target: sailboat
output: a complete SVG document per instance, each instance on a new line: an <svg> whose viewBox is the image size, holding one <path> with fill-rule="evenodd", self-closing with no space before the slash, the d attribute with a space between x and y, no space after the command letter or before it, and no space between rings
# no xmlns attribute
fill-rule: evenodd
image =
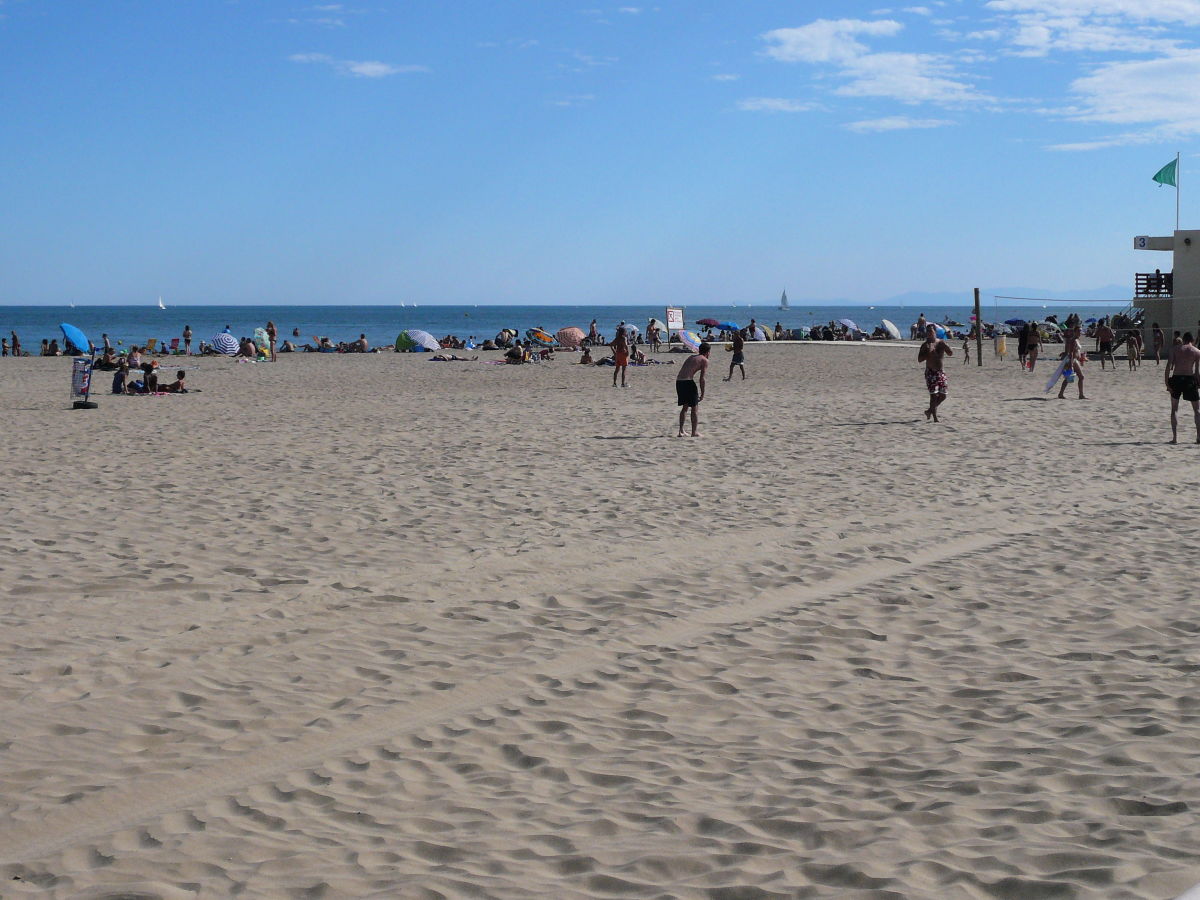
<svg viewBox="0 0 1200 900"><path fill-rule="evenodd" d="M781 296L779 308L781 310L788 310L789 306L788 299L786 294L786 290L784 290Z"/></svg>
<svg viewBox="0 0 1200 900"><path fill-rule="evenodd" d="M161 295L158 299L158 308L162 310L165 310L166 308L161 297Z"/></svg>

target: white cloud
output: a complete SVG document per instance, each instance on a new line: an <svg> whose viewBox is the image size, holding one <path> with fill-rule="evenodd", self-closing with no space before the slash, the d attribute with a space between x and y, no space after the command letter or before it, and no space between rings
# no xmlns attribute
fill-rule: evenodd
<svg viewBox="0 0 1200 900"><path fill-rule="evenodd" d="M588 104L595 100L595 95L589 94L575 95L560 98L550 101L550 105L558 107L569 108L583 106Z"/></svg>
<svg viewBox="0 0 1200 900"><path fill-rule="evenodd" d="M620 7L618 10L619 13L633 15L639 15L643 10L639 7L625 6L627 7Z"/></svg>
<svg viewBox="0 0 1200 900"><path fill-rule="evenodd" d="M944 104L956 104L985 98L973 86L963 80L948 57L929 53L873 53L858 37L890 37L899 33L903 26L892 20L844 20L818 20L806 26L773 30L762 37L768 43L767 54L780 61L835 65L847 83L835 90L837 94L889 98L908 103L926 102Z"/></svg>
<svg viewBox="0 0 1200 900"><path fill-rule="evenodd" d="M302 53L292 55L287 58L293 62L307 64L323 64L328 65L341 73L355 77L376 79L398 74L430 72L427 66L419 65L398 65L376 61L339 60L322 53Z"/></svg>
<svg viewBox="0 0 1200 900"><path fill-rule="evenodd" d="M891 116L881 118L848 123L845 127L850 130L860 133L882 132L913 129L927 129L943 127L954 124L953 121L940 119L916 119L903 116Z"/></svg>
<svg viewBox="0 0 1200 900"><path fill-rule="evenodd" d="M858 36L891 36L901 32L903 25L893 20L822 20L801 27L776 29L763 35L763 39L769 44L766 54L779 61L816 63L841 62L856 58L868 52L869 48L854 39Z"/></svg>
<svg viewBox="0 0 1200 900"><path fill-rule="evenodd" d="M737 106L739 110L748 111L775 112L787 112L792 113L809 111L816 108L815 104L798 100L783 98L747 98L738 102Z"/></svg>
<svg viewBox="0 0 1200 900"><path fill-rule="evenodd" d="M729 73L722 73L711 76L712 80L720 82L730 82L739 80L741 76L737 74Z"/></svg>
<svg viewBox="0 0 1200 900"><path fill-rule="evenodd" d="M909 7L902 9L902 12L922 16L931 16L932 12L928 7L920 6L916 6L914 7Z"/></svg>
<svg viewBox="0 0 1200 900"><path fill-rule="evenodd" d="M1191 51L1153 60L1114 62L1101 66L1090 74L1074 81L1070 91L1081 99L1082 107L1071 113L1070 118L1079 121L1131 124L1152 124L1184 134L1200 133L1200 95L1192 88L1200 79L1200 50Z"/></svg>

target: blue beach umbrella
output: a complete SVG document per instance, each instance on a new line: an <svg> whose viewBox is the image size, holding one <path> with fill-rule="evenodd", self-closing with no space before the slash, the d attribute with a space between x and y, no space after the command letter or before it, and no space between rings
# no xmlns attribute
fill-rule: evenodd
<svg viewBox="0 0 1200 900"><path fill-rule="evenodd" d="M739 326L736 323L729 321L719 322L716 327L725 330L735 331L740 330Z"/></svg>
<svg viewBox="0 0 1200 900"><path fill-rule="evenodd" d="M847 318L842 318L838 322L851 330L857 332L861 331L861 330L854 321Z"/></svg>
<svg viewBox="0 0 1200 900"><path fill-rule="evenodd" d="M1005 320L1004 324L1011 326L1016 327L1022 326L1026 324L1026 320L1018 318L1012 318L1014 319Z"/></svg>
<svg viewBox="0 0 1200 900"><path fill-rule="evenodd" d="M235 356L239 349L239 342L232 334L227 331L223 331L214 335L211 341L211 345L216 352L224 355Z"/></svg>
<svg viewBox="0 0 1200 900"><path fill-rule="evenodd" d="M80 355L94 352L94 347L82 330L75 326L67 323L61 323L60 328L63 334L65 341L73 345L80 351Z"/></svg>

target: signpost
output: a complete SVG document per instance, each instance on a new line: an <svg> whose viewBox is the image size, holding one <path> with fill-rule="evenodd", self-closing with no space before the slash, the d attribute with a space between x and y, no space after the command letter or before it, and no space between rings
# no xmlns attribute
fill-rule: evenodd
<svg viewBox="0 0 1200 900"><path fill-rule="evenodd" d="M665 317L668 334L668 345L676 339L678 332L685 330L684 308L680 307L665 307Z"/></svg>

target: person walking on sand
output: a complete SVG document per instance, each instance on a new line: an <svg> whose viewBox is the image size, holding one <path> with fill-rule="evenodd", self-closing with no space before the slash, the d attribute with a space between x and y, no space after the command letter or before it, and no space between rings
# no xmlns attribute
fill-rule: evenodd
<svg viewBox="0 0 1200 900"><path fill-rule="evenodd" d="M943 339L938 339L935 325L927 324L925 334L925 340L919 351L918 362L925 362L925 382L930 395L929 407L925 411L926 420L938 421L937 408L945 401L947 394L947 380L943 365L944 356L953 356L953 351Z"/></svg>
<svg viewBox="0 0 1200 900"><path fill-rule="evenodd" d="M723 380L727 382L732 380L735 367L741 370L742 381L746 380L746 372L744 366L744 340L740 331L734 331L732 339L732 356L728 376Z"/></svg>
<svg viewBox="0 0 1200 900"><path fill-rule="evenodd" d="M13 357L20 358L22 355L20 340L14 329L11 333L11 350Z"/></svg>
<svg viewBox="0 0 1200 900"><path fill-rule="evenodd" d="M272 321L268 321L265 330L267 335L269 346L269 357L272 362L277 361L277 331L276 327Z"/></svg>
<svg viewBox="0 0 1200 900"><path fill-rule="evenodd" d="M190 356L191 354L192 331L190 325L186 325L182 333L184 344L184 354Z"/></svg>
<svg viewBox="0 0 1200 900"><path fill-rule="evenodd" d="M1156 361L1156 365L1160 365L1162 353L1165 343L1165 335L1158 323L1153 323L1152 339Z"/></svg>
<svg viewBox="0 0 1200 900"><path fill-rule="evenodd" d="M1107 357L1112 363L1114 371L1116 369L1115 360L1113 353L1114 333L1109 325L1106 317L1100 324L1096 331L1096 337L1102 369L1103 371L1105 367L1105 358Z"/></svg>
<svg viewBox="0 0 1200 900"><path fill-rule="evenodd" d="M677 400L680 407L678 436L683 438L685 421L690 410L691 428L691 437L698 437L698 403L704 399L706 386L705 378L711 347L707 342L701 342L697 353L690 356L682 365L676 380Z"/></svg>
<svg viewBox="0 0 1200 900"><path fill-rule="evenodd" d="M1200 349L1194 345L1192 333L1188 332L1183 335L1182 344L1173 347L1168 356L1164 376L1166 387L1171 397L1171 411L1170 418L1172 434L1171 444L1177 444L1177 412L1180 398L1188 400L1192 406L1197 435L1195 443L1200 444L1200 382L1197 377L1200 373Z"/></svg>
<svg viewBox="0 0 1200 900"><path fill-rule="evenodd" d="M1027 367L1029 372L1033 372L1042 347L1042 341L1039 324L1035 322L1029 324L1029 333L1027 339Z"/></svg>
<svg viewBox="0 0 1200 900"><path fill-rule="evenodd" d="M962 347L964 354L964 365L969 365L970 361L970 335L963 337Z"/></svg>
<svg viewBox="0 0 1200 900"><path fill-rule="evenodd" d="M613 387L617 386L618 372L620 375L621 387L627 387L626 374L629 361L629 346L626 335L626 331L623 325L617 329L616 334L610 345L613 353L614 364Z"/></svg>
<svg viewBox="0 0 1200 900"><path fill-rule="evenodd" d="M1067 362L1064 368L1062 381L1058 395L1058 399L1065 399L1065 390L1070 381L1076 380L1078 389L1078 399L1087 399L1084 394L1084 377L1082 369L1082 353L1080 341L1080 331L1077 327L1066 331L1065 342L1065 354L1067 358Z"/></svg>

